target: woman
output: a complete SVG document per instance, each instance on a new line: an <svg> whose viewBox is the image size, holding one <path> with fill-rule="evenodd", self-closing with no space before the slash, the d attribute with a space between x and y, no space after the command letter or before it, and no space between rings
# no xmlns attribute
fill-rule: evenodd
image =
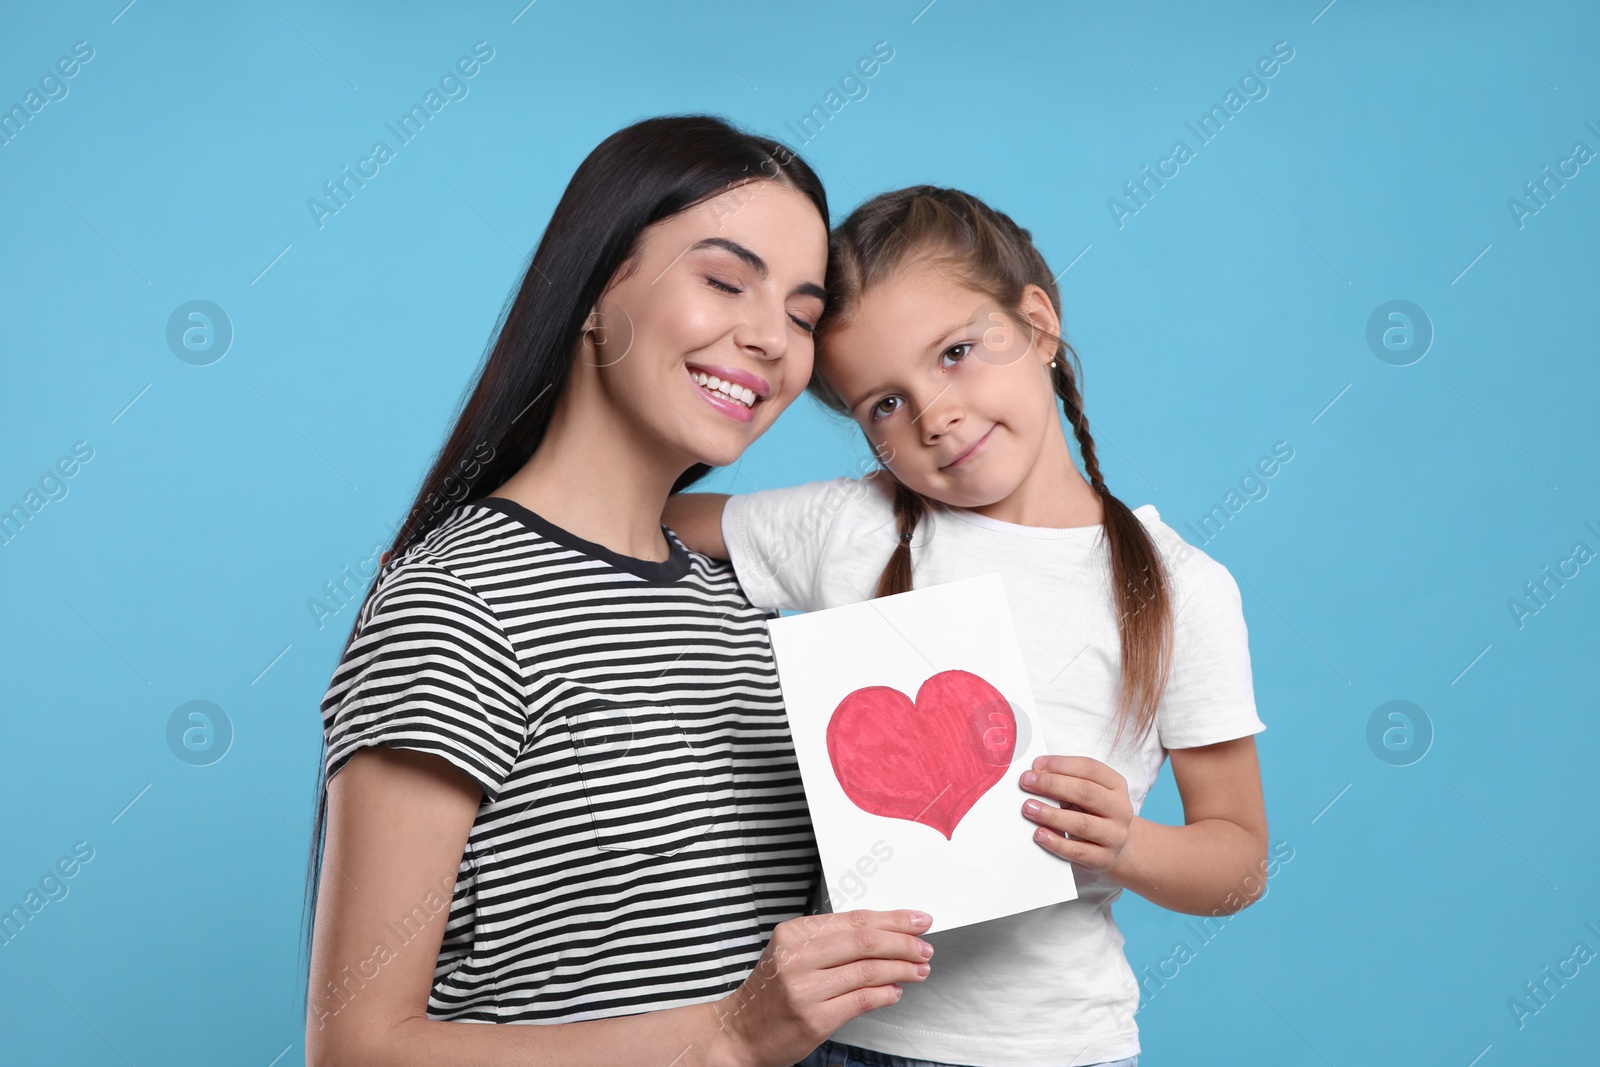
<svg viewBox="0 0 1600 1067"><path fill-rule="evenodd" d="M898 985L928 974L927 916L907 911L800 917L819 870L761 611L749 604L728 565L690 552L659 520L667 495L740 454L802 390L812 370L812 330L823 309L827 205L816 175L787 149L704 116L651 119L613 134L585 159L558 204L476 385L367 597L322 706L327 747L314 846L307 1056L311 1064L792 1064L847 1019L898 999ZM438 498L466 500L446 513Z"/></svg>

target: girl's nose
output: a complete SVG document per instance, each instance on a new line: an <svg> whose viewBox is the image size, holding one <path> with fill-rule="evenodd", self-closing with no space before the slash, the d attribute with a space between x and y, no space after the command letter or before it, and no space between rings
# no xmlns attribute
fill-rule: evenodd
<svg viewBox="0 0 1600 1067"><path fill-rule="evenodd" d="M955 396L949 394L949 386L947 385L925 404L921 406L914 420L925 443L931 443L950 431L960 421L961 415Z"/></svg>

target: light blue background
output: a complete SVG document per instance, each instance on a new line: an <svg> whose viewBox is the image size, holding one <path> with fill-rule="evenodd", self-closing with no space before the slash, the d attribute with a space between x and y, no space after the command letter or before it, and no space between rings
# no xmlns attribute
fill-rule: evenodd
<svg viewBox="0 0 1600 1067"><path fill-rule="evenodd" d="M1600 1032L1600 962L1587 965L1519 1029L1506 1002L1584 943L1600 952L1596 694L1600 564L1588 564L1519 628L1507 602L1581 541L1600 551L1596 447L1600 162L1587 165L1519 228L1506 203L1581 140L1600 151L1600 17L1586 4L1302 2L1277 4L864 2L775 6L700 2L322 6L294 0L222 4L7 5L0 19L0 106L15 104L80 39L95 56L0 152L3 228L0 506L9 509L79 440L95 455L0 553L5 691L0 908L10 909L76 841L95 855L0 953L8 1062L285 1065L304 1055L297 946L322 697L354 608L317 627L307 601L387 539L439 444L553 204L579 161L606 133L648 114L709 109L795 144L824 177L838 217L869 194L920 181L981 194L1029 227L1061 278L1067 330L1084 360L1087 405L1112 491L1186 531L1281 439L1295 456L1204 548L1237 576L1250 628L1271 836L1294 850L1260 901L1204 946L1181 917L1127 895L1117 909L1134 969L1157 968L1182 940L1195 954L1140 1012L1146 1064L1517 1064L1591 1061ZM776 486L853 471L864 453L854 433L803 402L712 487ZM322 229L305 204L480 39L495 58ZM226 358L203 368L178 360L164 340L168 316L193 298L219 303L237 332ZM236 734L222 761L195 768L168 749L167 719L193 698L222 706ZM1421 305L1436 334L1420 362L1395 367L1367 347L1368 316L1393 298ZM1392 767L1368 748L1367 719L1394 698L1420 705L1435 735L1421 762ZM1185 131L1281 40L1295 55L1209 145ZM879 40L894 58L807 143L790 129ZM1119 230L1106 203L1181 137L1197 155ZM1182 814L1166 774L1144 813L1174 823Z"/></svg>

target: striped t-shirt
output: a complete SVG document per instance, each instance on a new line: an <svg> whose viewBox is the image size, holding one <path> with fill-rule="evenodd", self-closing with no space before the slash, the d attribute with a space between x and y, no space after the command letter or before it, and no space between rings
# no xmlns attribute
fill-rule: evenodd
<svg viewBox="0 0 1600 1067"><path fill-rule="evenodd" d="M752 970L777 923L803 913L819 864L762 611L748 601L730 565L690 551L668 530L670 557L660 563L623 556L565 531L511 500L489 496L458 507L421 540L382 568L321 706L330 779L359 748L380 743L437 754L476 779L485 793L459 866L426 1014L434 1020L551 1023L626 1015L717 999L736 989Z"/></svg>

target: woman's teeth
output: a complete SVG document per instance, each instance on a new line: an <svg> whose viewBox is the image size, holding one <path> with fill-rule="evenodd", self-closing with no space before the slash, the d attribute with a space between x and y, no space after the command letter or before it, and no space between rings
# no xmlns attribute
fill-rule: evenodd
<svg viewBox="0 0 1600 1067"><path fill-rule="evenodd" d="M734 400L748 407L752 407L756 399L756 393L750 389L698 371L691 371L692 378L703 388Z"/></svg>

